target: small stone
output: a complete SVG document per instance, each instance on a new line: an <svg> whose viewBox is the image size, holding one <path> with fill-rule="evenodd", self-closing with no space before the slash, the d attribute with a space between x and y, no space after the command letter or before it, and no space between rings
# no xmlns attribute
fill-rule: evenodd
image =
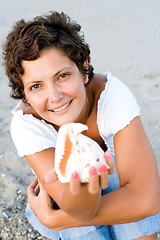
<svg viewBox="0 0 160 240"><path fill-rule="evenodd" d="M42 240L42 237L40 236L38 236L38 240Z"/></svg>
<svg viewBox="0 0 160 240"><path fill-rule="evenodd" d="M21 210L23 208L19 205L18 204L17 209Z"/></svg>
<svg viewBox="0 0 160 240"><path fill-rule="evenodd" d="M4 158L4 154L1 154L0 157L0 159L3 159Z"/></svg>
<svg viewBox="0 0 160 240"><path fill-rule="evenodd" d="M18 233L16 233L16 237L19 237L21 235L18 231Z"/></svg>
<svg viewBox="0 0 160 240"><path fill-rule="evenodd" d="M21 190L19 189L17 189L17 193L20 194L21 194Z"/></svg>
<svg viewBox="0 0 160 240"><path fill-rule="evenodd" d="M6 221L7 219L8 221L8 216L4 211L2 214L2 219Z"/></svg>
<svg viewBox="0 0 160 240"><path fill-rule="evenodd" d="M22 236L25 236L26 235L26 231L25 230L22 232Z"/></svg>
<svg viewBox="0 0 160 240"><path fill-rule="evenodd" d="M2 236L2 240L4 237L4 239L8 239L8 234L6 233L5 232Z"/></svg>

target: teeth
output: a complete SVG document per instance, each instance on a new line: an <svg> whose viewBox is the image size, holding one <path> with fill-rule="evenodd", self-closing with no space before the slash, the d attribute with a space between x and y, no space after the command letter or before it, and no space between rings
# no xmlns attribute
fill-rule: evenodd
<svg viewBox="0 0 160 240"><path fill-rule="evenodd" d="M69 102L60 108L54 110L54 112L57 112L62 110L66 108L66 106L67 108L70 103L71 102Z"/></svg>

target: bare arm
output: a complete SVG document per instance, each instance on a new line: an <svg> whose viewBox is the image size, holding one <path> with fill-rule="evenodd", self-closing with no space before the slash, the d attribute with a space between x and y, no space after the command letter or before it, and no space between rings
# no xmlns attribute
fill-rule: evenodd
<svg viewBox="0 0 160 240"><path fill-rule="evenodd" d="M44 186L47 192L57 203L66 213L77 219L81 221L87 221L91 219L96 213L98 209L100 203L101 195L101 190L99 186L99 179L97 171L95 175L90 174L90 183L80 186L80 182L78 178L71 180L72 184L67 183L63 184L58 181L49 184L45 184ZM26 156L26 158L36 174L41 183L43 184L42 178L48 171L54 167L54 150L55 149L51 148L30 156ZM107 171L104 175L103 180L106 180L104 186L105 188L108 184L107 179L108 173L107 175ZM88 187L90 187L92 191L88 191ZM70 189L71 187L72 185L72 189Z"/></svg>
<svg viewBox="0 0 160 240"><path fill-rule="evenodd" d="M114 142L117 168L120 180L120 188L112 192L101 197L100 207L94 218L90 221L83 223L81 223L65 213L61 210L55 211L52 209L48 208L48 213L45 224L49 227L58 230L65 228L78 226L112 224L117 224L131 222L140 220L148 216L156 214L160 209L160 201L159 184L156 160L153 152L143 128L139 117L137 117L125 128L117 133L114 138Z"/></svg>

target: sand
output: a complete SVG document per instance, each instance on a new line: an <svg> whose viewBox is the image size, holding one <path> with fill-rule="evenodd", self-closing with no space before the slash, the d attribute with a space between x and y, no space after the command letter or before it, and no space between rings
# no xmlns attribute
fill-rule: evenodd
<svg viewBox="0 0 160 240"><path fill-rule="evenodd" d="M160 143L160 40L160 4L159 0L126 0L116 1L102 0L98 1L94 0L53 0L55 1L47 0L28 0L0 1L0 46L11 29L14 22L22 18L29 19L47 12L51 10L63 11L69 15L82 25L82 29L90 46L92 53L92 62L97 72L103 72L110 71L114 75L121 79L132 91L136 97L141 109L141 115L144 126L155 153L160 172L160 153L159 149ZM0 65L0 164L0 239L45 239L38 235L27 222L24 215L26 200L26 190L28 185L34 177L29 166L24 158L19 158L10 136L10 122L12 116L10 112L17 102L9 97L10 91L7 78L2 65ZM2 63L2 57L0 57L0 64ZM159 234L156 239L160 239Z"/></svg>

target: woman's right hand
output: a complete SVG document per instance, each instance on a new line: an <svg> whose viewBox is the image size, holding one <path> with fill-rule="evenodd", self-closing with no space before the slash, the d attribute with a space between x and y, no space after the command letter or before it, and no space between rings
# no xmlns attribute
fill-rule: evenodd
<svg viewBox="0 0 160 240"><path fill-rule="evenodd" d="M101 189L106 189L108 186L108 174L113 174L114 170L114 161L109 151L106 151L105 153L105 157L106 161L110 168L108 169L107 169L106 165L102 165L99 170L100 170L100 175L99 177L96 168L92 167L90 169L90 179L88 184L87 185L88 191L92 194L93 194L99 191L99 187ZM73 172L72 175L70 182L70 190L72 194L79 194L79 193L81 189L81 183L77 172ZM58 178L54 168L53 168L45 175L43 179L43 183L51 183L57 181Z"/></svg>

